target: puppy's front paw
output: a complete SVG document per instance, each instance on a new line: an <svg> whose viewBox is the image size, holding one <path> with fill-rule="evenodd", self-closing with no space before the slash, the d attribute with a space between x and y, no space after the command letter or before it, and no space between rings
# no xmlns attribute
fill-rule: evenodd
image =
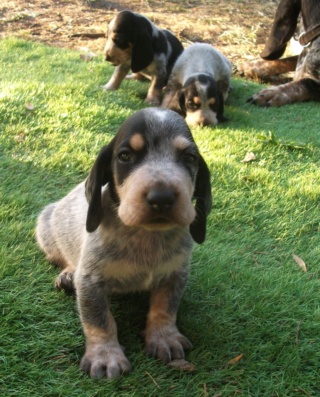
<svg viewBox="0 0 320 397"><path fill-rule="evenodd" d="M121 349L120 345L113 343L107 344L99 344L88 347L85 354L82 359L80 365L81 369L89 374L93 378L101 378L105 376L110 379L115 379L119 378L122 374L129 373L131 369L131 365Z"/></svg>
<svg viewBox="0 0 320 397"><path fill-rule="evenodd" d="M153 97L147 97L145 101L148 104L154 106L158 106L160 105L160 101L159 98Z"/></svg>
<svg viewBox="0 0 320 397"><path fill-rule="evenodd" d="M160 89L155 88L151 87L148 92L145 102L150 105L158 106L160 105L160 101L161 95L162 90Z"/></svg>
<svg viewBox="0 0 320 397"><path fill-rule="evenodd" d="M113 91L118 89L118 86L117 86L112 83L108 83L99 87L103 90L109 91Z"/></svg>
<svg viewBox="0 0 320 397"><path fill-rule="evenodd" d="M166 363L176 359L184 359L185 355L184 351L192 348L192 344L186 337L181 334L175 326L165 326L167 327L155 328L151 330L146 329L145 340L145 350L148 355L152 357L157 358Z"/></svg>

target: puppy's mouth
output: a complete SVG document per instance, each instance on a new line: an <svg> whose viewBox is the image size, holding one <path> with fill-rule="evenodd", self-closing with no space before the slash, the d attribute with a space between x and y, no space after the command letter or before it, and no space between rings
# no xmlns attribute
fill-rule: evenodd
<svg viewBox="0 0 320 397"><path fill-rule="evenodd" d="M156 217L152 219L143 224L143 226L142 227L148 230L168 230L173 228L177 225L176 224L164 217Z"/></svg>
<svg viewBox="0 0 320 397"><path fill-rule="evenodd" d="M162 224L169 223L168 219L167 219L164 217L157 217L153 219L149 222L151 223L154 224L152 223L157 224Z"/></svg>

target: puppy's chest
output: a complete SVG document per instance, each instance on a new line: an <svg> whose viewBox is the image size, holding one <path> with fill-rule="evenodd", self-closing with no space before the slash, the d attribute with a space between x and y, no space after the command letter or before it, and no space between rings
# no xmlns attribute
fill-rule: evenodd
<svg viewBox="0 0 320 397"><path fill-rule="evenodd" d="M99 252L100 275L107 283L110 292L124 292L148 290L158 285L161 280L169 277L174 272L178 272L188 265L189 260L192 248L192 242L188 235L184 236L176 236L165 238L148 237L126 238L109 240L103 249Z"/></svg>
<svg viewBox="0 0 320 397"><path fill-rule="evenodd" d="M156 287L163 280L169 278L172 273L181 271L187 264L185 257L177 255L170 261L159 264L151 263L147 266L141 266L136 263L126 261L116 262L112 262L105 265L103 275L110 292L114 292L123 293L149 290Z"/></svg>

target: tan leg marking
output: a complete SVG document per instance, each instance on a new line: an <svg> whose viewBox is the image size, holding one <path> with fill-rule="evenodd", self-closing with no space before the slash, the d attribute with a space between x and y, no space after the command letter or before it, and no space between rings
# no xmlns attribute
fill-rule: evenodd
<svg viewBox="0 0 320 397"><path fill-rule="evenodd" d="M145 350L148 355L157 358L166 363L167 363L175 359L183 359L185 356L184 351L189 349L193 346L188 339L180 333L176 325L176 312L169 313L170 303L168 297L171 294L167 287L162 287L152 292L150 304L150 309L148 314L147 323L145 334Z"/></svg>

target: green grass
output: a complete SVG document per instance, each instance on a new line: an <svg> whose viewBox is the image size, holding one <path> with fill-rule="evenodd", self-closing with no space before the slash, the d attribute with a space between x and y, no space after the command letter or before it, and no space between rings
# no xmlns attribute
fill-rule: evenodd
<svg viewBox="0 0 320 397"><path fill-rule="evenodd" d="M320 395L320 238L319 230L320 210L320 119L319 104L311 103L292 105L277 109L258 108L246 103L247 98L261 88L258 84L233 78L233 89L228 100L225 112L230 121L215 128L193 128L193 134L211 170L214 206L209 219L208 237L204 245L195 247L190 278L179 311L179 326L195 345L186 358L198 368L194 374L179 372L145 356L139 334L144 326L147 297L143 295L117 298L113 302L113 312L119 325L119 337L133 366L133 372L117 381L93 380L79 370L79 361L84 351L84 340L73 297L55 291L52 283L59 271L49 265L35 243L34 230L37 215L45 205L61 197L86 176L101 146L109 141L124 120L135 111L143 107L148 84L126 80L118 92L102 92L98 87L108 81L113 70L100 57L86 64L77 53L14 39L0 40L0 133L1 144L0 203L0 304L1 312L0 335L0 393L4 396L39 396L208 397L218 396L295 397ZM305 274L292 258L293 252L306 262L308 270ZM256 162L242 163L243 159L250 150L256 155ZM227 363L241 354L243 358L233 365Z"/></svg>

